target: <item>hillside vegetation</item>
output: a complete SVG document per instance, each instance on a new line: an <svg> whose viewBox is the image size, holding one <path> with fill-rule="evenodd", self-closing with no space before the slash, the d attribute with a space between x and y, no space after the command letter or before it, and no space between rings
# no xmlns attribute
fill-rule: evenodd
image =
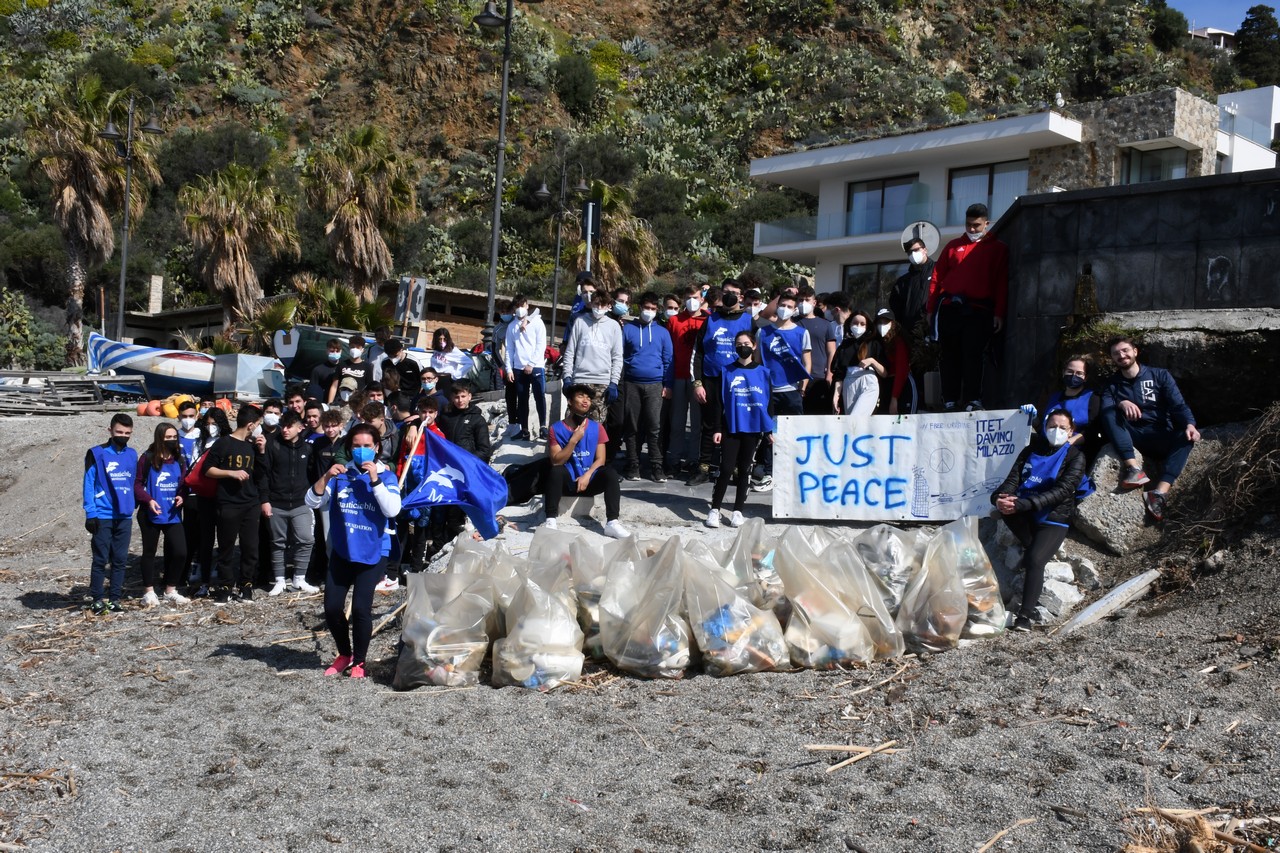
<svg viewBox="0 0 1280 853"><path fill-rule="evenodd" d="M638 0L626 3L550 0L517 4L513 48L500 289L549 292L554 258L554 206L534 196L543 181L556 192L562 155L572 186L585 177L617 223L653 235L653 258L618 271L632 287L741 272L751 262L752 222L807 214L814 200L748 182L748 160L790 148L1037 109L1060 91L1070 100L1088 100L1176 84L1204 93L1239 83L1229 63L1180 41L1159 50L1151 37L1165 4L1107 0L1020 0L975 4L944 0ZM179 192L233 164L262 170L296 209L297 252L251 253L264 291L279 292L299 271L342 282L354 274L337 262L324 230L334 211L316 207L319 194L305 185L308 164L358 126L379 127L406 168L411 211L378 226L392 257L391 274L414 273L445 285L483 289L487 280L502 41L472 24L481 4L439 0L335 0L308 5L296 0L130 0L0 0L0 153L0 269L6 285L52 307L66 303L69 281L63 237L55 222L48 176L36 163L46 141L43 127L77 79L96 74L106 92L128 89L140 95L139 124L155 104L166 135L141 137L163 182L151 188L129 248L130 307L141 303L142 284L153 272L166 275L166 306L210 302L200 255L183 228ZM87 271L85 321L95 316L98 285L118 280L119 250ZM758 260L751 268L765 279L792 271ZM563 262L572 274L578 255L576 237L566 240ZM113 117L125 127L120 97Z"/></svg>

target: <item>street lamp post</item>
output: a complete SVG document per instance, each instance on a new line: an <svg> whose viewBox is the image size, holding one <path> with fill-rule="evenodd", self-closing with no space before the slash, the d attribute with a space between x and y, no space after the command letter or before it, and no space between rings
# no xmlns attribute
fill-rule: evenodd
<svg viewBox="0 0 1280 853"><path fill-rule="evenodd" d="M550 334L551 339L556 340L556 321L557 321L560 266L562 247L562 236L564 217L567 210L566 202L568 193L566 164L563 149L560 158L560 184L557 209L555 213L556 223L556 234L552 292ZM535 194L538 199L545 202L551 199L552 195L544 180ZM561 395L552 395L552 409L553 421L559 420ZM574 189L575 194L584 194L590 190L581 176L579 182Z"/></svg>
<svg viewBox="0 0 1280 853"><path fill-rule="evenodd" d="M127 270L131 197L131 177L133 157L135 105L136 96L131 93L129 98L127 127L126 134L121 134L109 117L105 128L97 134L100 138L114 141L117 155L121 157L126 167L126 176L121 244L121 267L117 308L116 339L123 341L125 325L124 320L125 291L127 278ZM138 131L150 134L163 134L164 130L156 123L154 100L147 98L151 102L152 108L151 117Z"/></svg>

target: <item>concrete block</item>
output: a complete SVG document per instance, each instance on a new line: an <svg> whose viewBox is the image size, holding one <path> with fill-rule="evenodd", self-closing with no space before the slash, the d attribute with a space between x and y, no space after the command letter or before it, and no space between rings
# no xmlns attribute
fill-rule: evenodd
<svg viewBox="0 0 1280 853"><path fill-rule="evenodd" d="M567 499L562 499L560 513L561 516L567 515L576 518L582 518L589 517L595 504L596 497L575 497Z"/></svg>

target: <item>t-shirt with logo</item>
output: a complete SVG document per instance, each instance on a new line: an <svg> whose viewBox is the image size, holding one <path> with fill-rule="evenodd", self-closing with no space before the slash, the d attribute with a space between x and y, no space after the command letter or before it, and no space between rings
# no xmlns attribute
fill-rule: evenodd
<svg viewBox="0 0 1280 853"><path fill-rule="evenodd" d="M768 326L761 329L759 334L763 364L769 370L771 383L774 391L789 391L810 378L809 372L805 370L802 359L803 353L812 349L808 330L798 324L784 330L775 326Z"/></svg>
<svg viewBox="0 0 1280 853"><path fill-rule="evenodd" d="M217 478L216 499L219 505L232 506L242 506L261 503L258 489L253 476L257 449L253 443L229 435L219 437L210 449L207 468L216 468L227 471L247 471L250 475L246 480L239 480L232 478Z"/></svg>
<svg viewBox="0 0 1280 853"><path fill-rule="evenodd" d="M737 361L727 367L721 379L724 411L724 432L744 434L774 432L775 423L768 413L771 391L769 372L763 365L743 365Z"/></svg>
<svg viewBox="0 0 1280 853"><path fill-rule="evenodd" d="M353 563L375 566L389 550L390 541L389 520L383 514L374 495L374 485L367 474L358 474L352 469L348 469L329 481L326 488L330 496L330 531L330 543L335 554ZM379 481L395 494L399 494L399 484L393 472L384 469L379 474Z"/></svg>
<svg viewBox="0 0 1280 853"><path fill-rule="evenodd" d="M701 340L703 352L702 373L705 378L719 377L726 366L737 360L735 341L738 334L745 331L750 333L753 329L753 321L749 313L744 312L733 315L723 315L713 312L707 319Z"/></svg>

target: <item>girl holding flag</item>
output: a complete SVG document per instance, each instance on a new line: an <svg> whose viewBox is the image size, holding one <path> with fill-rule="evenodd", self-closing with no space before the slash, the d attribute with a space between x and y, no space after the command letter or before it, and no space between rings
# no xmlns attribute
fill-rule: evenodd
<svg viewBox="0 0 1280 853"><path fill-rule="evenodd" d="M160 600L155 591L156 558L160 537L164 537L164 599L175 604L187 604L191 600L177 592L176 585L181 578L186 563L187 547L182 510L188 491L182 481L188 468L180 442L178 429L171 423L161 423L156 427L153 443L138 461L133 489L143 547L141 562L145 590L142 602L147 607L157 606Z"/></svg>
<svg viewBox="0 0 1280 853"><path fill-rule="evenodd" d="M323 473L306 495L306 504L314 509L328 509L330 555L324 594L325 618L338 650L338 656L325 671L326 677L349 671L352 678L365 678L365 663L372 632L372 604L375 586L384 574L384 564L391 550L393 521L401 510L400 486L394 473L375 458L380 436L370 424L357 424L344 439L352 459L348 466L336 463ZM348 591L352 594L351 619L344 613Z"/></svg>
<svg viewBox="0 0 1280 853"><path fill-rule="evenodd" d="M1075 511L1077 495L1085 470L1085 454L1070 440L1074 430L1074 420L1067 410L1057 409L1046 415L1044 434L1033 434L1031 442L1018 456L1006 480L991 496L991 501L1002 515L1007 526L1025 549L1021 565L1025 573L1022 603L1013 627L1019 631L1031 631L1043 586L1045 565L1063 543Z"/></svg>

